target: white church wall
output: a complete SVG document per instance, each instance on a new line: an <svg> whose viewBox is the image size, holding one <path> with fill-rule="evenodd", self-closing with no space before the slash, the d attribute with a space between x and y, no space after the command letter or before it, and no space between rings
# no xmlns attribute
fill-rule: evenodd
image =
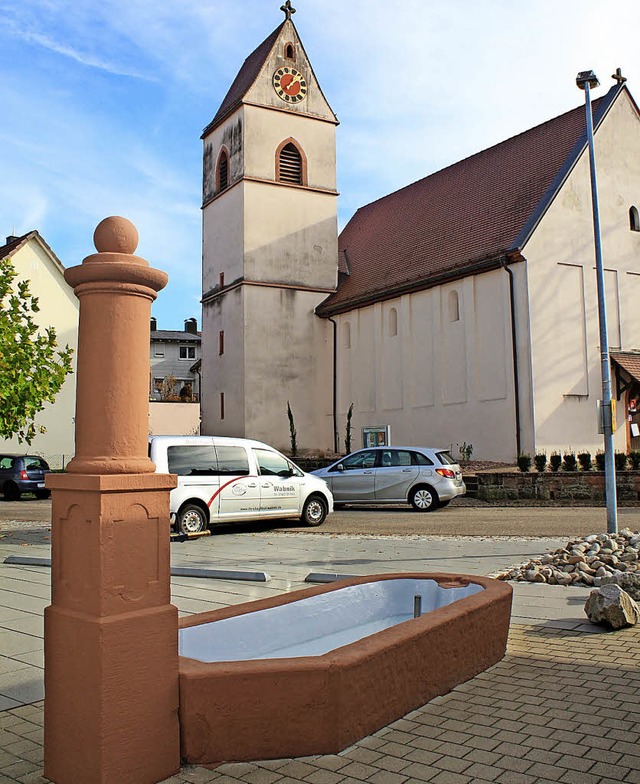
<svg viewBox="0 0 640 784"><path fill-rule="evenodd" d="M362 427L390 426L392 444L451 446L456 458L463 443L472 444L474 457L489 459L514 459L515 433L507 275L500 270L373 305L336 317L343 339L349 323L350 347L343 340L338 342L338 365L340 374L349 370L348 382L341 383L338 405L341 446L344 442L344 419L350 403L354 403L352 448L362 446ZM397 314L397 335L390 335L393 309ZM458 312L453 307L454 293L457 297Z"/></svg>
<svg viewBox="0 0 640 784"><path fill-rule="evenodd" d="M217 198L204 209L203 232L203 258L207 260L203 265L203 292L207 293L220 284L220 274L224 274L224 283L228 285L243 276L243 263L244 241L243 222L238 216L243 216L244 206L244 182L239 182Z"/></svg>
<svg viewBox="0 0 640 784"><path fill-rule="evenodd" d="M601 397L601 381L593 230L588 156L585 151L523 251L528 261L531 310L532 370L535 393L535 449L539 451L588 450L594 452L602 447L602 436L597 433L596 401ZM631 291L637 290L629 273L636 273L640 254L640 234L629 229L629 207L638 201L640 190L640 160L637 155L640 138L640 121L627 96L622 93L596 134L596 155L603 250L611 347L618 342L623 350L640 349L640 325ZM620 426L615 436L616 449L626 450L625 428ZM624 412L618 407L618 425L624 423Z"/></svg>
<svg viewBox="0 0 640 784"><path fill-rule="evenodd" d="M244 254L244 275L248 279L323 289L325 294L318 297L318 303L327 296L328 291L335 288L337 280L337 223L335 195L264 183L245 182L244 207L245 215Z"/></svg>
<svg viewBox="0 0 640 784"><path fill-rule="evenodd" d="M633 336L640 336L640 268L636 273L628 270L621 275L620 286L620 307L622 326L622 341L623 345L631 347L634 345ZM640 203L640 196L638 200Z"/></svg>
<svg viewBox="0 0 640 784"><path fill-rule="evenodd" d="M291 289L251 286L245 288L244 356L247 370L245 385L245 435L271 444L282 451L289 451L290 441L287 401L293 411L299 450L318 449L327 450L332 449L331 400L326 391L332 389L332 324L312 316L314 309L319 302L318 294ZM279 313L280 317L275 319L273 313Z"/></svg>
<svg viewBox="0 0 640 784"><path fill-rule="evenodd" d="M203 435L245 436L244 386L245 328L243 310L243 289L238 287L203 305L202 326L203 340L202 344L201 431ZM220 331L224 332L222 355L220 353Z"/></svg>
<svg viewBox="0 0 640 784"><path fill-rule="evenodd" d="M307 160L307 184L309 188L336 189L336 159L335 124L328 122L310 122L308 117L296 115L289 112L269 111L257 106L246 106L244 110L245 114L245 176L274 181L276 172L276 152L281 143L287 139L294 138Z"/></svg>

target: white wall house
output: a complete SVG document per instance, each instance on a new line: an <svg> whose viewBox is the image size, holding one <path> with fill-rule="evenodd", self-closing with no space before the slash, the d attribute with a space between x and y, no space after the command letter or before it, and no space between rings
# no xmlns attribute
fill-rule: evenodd
<svg viewBox="0 0 640 784"><path fill-rule="evenodd" d="M0 441L0 450L44 455L54 468L68 462L75 452L74 428L76 379L75 370L79 309L79 303L72 289L64 279L64 267L51 249L36 230L19 237L8 237L6 243L0 247L0 256L10 258L20 280L28 280L31 294L39 298L40 311L32 316L40 328L54 327L60 348L69 345L74 351L73 364L74 372L67 377L53 404L45 403L44 410L36 416L36 425L46 427L46 433L37 433L31 445L20 444L16 438L6 441Z"/></svg>

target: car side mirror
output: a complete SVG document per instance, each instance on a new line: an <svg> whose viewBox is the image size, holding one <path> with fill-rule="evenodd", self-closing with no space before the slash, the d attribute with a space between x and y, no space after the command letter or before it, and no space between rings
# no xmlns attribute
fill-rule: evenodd
<svg viewBox="0 0 640 784"><path fill-rule="evenodd" d="M343 465L344 464L338 464L331 469L331 471L343 472L345 469Z"/></svg>

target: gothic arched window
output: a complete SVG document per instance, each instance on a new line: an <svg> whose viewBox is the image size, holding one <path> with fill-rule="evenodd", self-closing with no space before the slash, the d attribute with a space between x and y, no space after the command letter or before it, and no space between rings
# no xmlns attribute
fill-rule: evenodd
<svg viewBox="0 0 640 784"><path fill-rule="evenodd" d="M218 160L216 171L216 192L219 192L227 188L229 184L229 158L227 150L223 148L220 153Z"/></svg>
<svg viewBox="0 0 640 784"><path fill-rule="evenodd" d="M285 58L290 60L294 60L295 62L295 51L294 47L292 43L287 43L285 46Z"/></svg>
<svg viewBox="0 0 640 784"><path fill-rule="evenodd" d="M306 185L306 160L304 154L293 139L289 139L284 141L278 149L276 159L276 179L281 182L299 185Z"/></svg>
<svg viewBox="0 0 640 784"><path fill-rule="evenodd" d="M633 231L640 232L640 217L637 206L632 206L629 211L630 229Z"/></svg>

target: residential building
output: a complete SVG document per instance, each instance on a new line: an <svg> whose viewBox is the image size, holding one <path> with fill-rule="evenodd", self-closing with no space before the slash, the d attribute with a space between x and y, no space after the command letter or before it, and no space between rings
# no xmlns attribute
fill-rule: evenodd
<svg viewBox="0 0 640 784"><path fill-rule="evenodd" d="M31 294L38 298L39 311L33 315L34 322L43 330L51 327L55 329L57 342L60 347L68 345L74 350L73 364L74 372L68 375L54 403L45 403L44 408L35 418L36 428L45 427L45 432L37 432L31 445L20 443L17 438L0 442L0 449L4 451L27 452L44 456L53 467L61 467L75 454L75 393L76 387L75 364L79 311L79 304L71 286L64 280L64 267L53 251L36 230L20 236L9 236L0 248L0 257L9 258L16 272L18 281L28 281Z"/></svg>
<svg viewBox="0 0 640 784"><path fill-rule="evenodd" d="M150 401L198 402L200 398L200 381L199 366L201 354L201 335L197 328L196 318L185 319L183 331L175 330L158 330L156 318L152 318L150 336Z"/></svg>

